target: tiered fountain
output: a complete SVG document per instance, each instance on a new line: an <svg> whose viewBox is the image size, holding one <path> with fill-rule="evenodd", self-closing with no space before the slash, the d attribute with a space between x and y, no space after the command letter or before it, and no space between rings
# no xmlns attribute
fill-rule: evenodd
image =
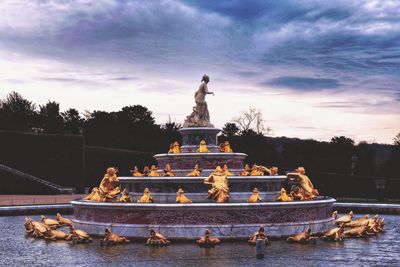
<svg viewBox="0 0 400 267"><path fill-rule="evenodd" d="M196 106L186 120L179 132L182 136L182 142L181 153L177 154L165 153L154 156L160 166L170 165L177 176L171 177L118 177L122 188L128 188L133 199L137 199L146 187L150 189L155 203L139 203L93 202L84 200L72 201L74 212L74 223L76 227L84 230L93 235L102 235L106 227L119 234L133 238L147 238L150 229L154 229L171 239L195 239L202 235L206 228L211 230L214 236L226 239L237 239L248 238L258 229L260 225L264 225L269 236L276 237L282 237L299 233L310 227L313 233L324 232L332 227L332 206L335 201L333 198L320 196L312 200L285 202L276 202L275 198L286 181L287 176L239 176L240 171L244 169L243 162L247 155L243 153L226 153L220 152L217 141L217 135L220 131L210 123L208 110L205 95L211 93L207 89L208 77L204 76L201 86L195 95ZM217 203L207 199L207 191L209 187L204 184L204 176L208 176L216 167L228 164L230 171L236 175L228 177L229 182L230 196L229 203ZM179 204L175 202L177 188L183 188L186 194L194 203ZM253 203L246 202L254 186L260 190L263 202ZM203 169L201 177L190 177L184 176L193 169L196 163ZM206 140L209 153L198 153L197 149L201 140Z"/></svg>

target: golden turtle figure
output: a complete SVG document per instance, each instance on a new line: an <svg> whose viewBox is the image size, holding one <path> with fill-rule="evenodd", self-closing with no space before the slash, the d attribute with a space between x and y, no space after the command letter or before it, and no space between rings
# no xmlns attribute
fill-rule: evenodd
<svg viewBox="0 0 400 267"><path fill-rule="evenodd" d="M47 229L49 230L44 233L44 238L47 240L55 241L60 240L70 240L72 236L72 235L59 230Z"/></svg>
<svg viewBox="0 0 400 267"><path fill-rule="evenodd" d="M70 232L71 236L70 238L74 244L77 243L85 243L92 242L92 239L89 234L82 230L77 229L76 230L74 226L70 226Z"/></svg>
<svg viewBox="0 0 400 267"><path fill-rule="evenodd" d="M207 229L206 228L204 236L201 236L196 242L200 247L204 248L208 248L213 247L218 244L220 244L220 239L216 237L211 236L211 234L209 230Z"/></svg>
<svg viewBox="0 0 400 267"><path fill-rule="evenodd" d="M46 218L46 216L42 215L41 214L41 219L42 223L43 223L48 226L52 229L56 229L56 228L60 227L60 223L56 220Z"/></svg>
<svg viewBox="0 0 400 267"><path fill-rule="evenodd" d="M128 243L131 241L125 237L119 235L112 232L109 228L105 228L104 238L100 241L100 244L103 245L112 245L119 244Z"/></svg>

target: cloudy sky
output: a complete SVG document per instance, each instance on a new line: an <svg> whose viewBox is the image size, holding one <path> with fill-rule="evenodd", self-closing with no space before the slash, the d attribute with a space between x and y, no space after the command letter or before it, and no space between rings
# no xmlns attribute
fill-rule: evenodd
<svg viewBox="0 0 400 267"><path fill-rule="evenodd" d="M60 102L62 110L72 107L82 111L89 110L117 110L126 105L142 104L153 111L158 123L165 123L169 117L181 123L194 105L193 95L199 85L202 75L207 73L211 80L208 88L216 94L207 98L213 124L220 127L250 107L259 108L276 136L283 136L329 140L332 136L344 135L359 141L392 143L395 135L400 132L400 1L354 1L350 0L320 1L243 1L239 0L199 1L124 1L105 0L90 1L2 0L0 6L0 97L4 98L10 91L16 91L37 104L43 104L49 100Z"/></svg>

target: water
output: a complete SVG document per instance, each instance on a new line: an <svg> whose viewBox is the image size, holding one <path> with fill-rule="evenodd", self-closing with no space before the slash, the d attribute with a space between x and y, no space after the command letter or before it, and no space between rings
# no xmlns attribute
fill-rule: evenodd
<svg viewBox="0 0 400 267"><path fill-rule="evenodd" d="M393 216L385 215L386 232L371 238L348 239L344 242L337 243L318 240L316 245L310 244L304 245L287 243L283 241L272 241L270 246L266 248L265 258L261 260L256 259L256 250L244 241L232 243L224 243L212 249L202 249L192 243L172 243L169 247L159 248L148 248L141 242L135 242L130 244L105 247L100 246L100 239L96 239L90 244L77 244L73 245L64 241L50 242L40 239L26 238L24 234L24 216L0 217L0 266L138 266L205 266L209 267L218 266L237 266L241 265L254 266L337 266L400 266L400 216ZM34 220L39 220L39 216L33 216Z"/></svg>

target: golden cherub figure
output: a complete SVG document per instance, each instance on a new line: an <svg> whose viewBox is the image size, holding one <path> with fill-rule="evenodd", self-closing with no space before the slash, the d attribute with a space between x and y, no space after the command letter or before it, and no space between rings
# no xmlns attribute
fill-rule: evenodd
<svg viewBox="0 0 400 267"><path fill-rule="evenodd" d="M181 153L181 151L180 146L178 141L173 142L175 143L171 143L170 148L168 152L169 153L177 154Z"/></svg>
<svg viewBox="0 0 400 267"><path fill-rule="evenodd" d="M135 177L141 177L145 175L143 174L139 171L139 170L137 166L134 166L134 169L129 171L133 174L131 175Z"/></svg>
<svg viewBox="0 0 400 267"><path fill-rule="evenodd" d="M106 201L115 198L120 192L119 182L118 178L116 174L117 170L113 167L108 167L105 175L100 184L99 188L101 196L105 197Z"/></svg>
<svg viewBox="0 0 400 267"><path fill-rule="evenodd" d="M206 142L205 140L201 140L199 147L197 150L197 152L202 153L208 153L209 151L207 147Z"/></svg>
<svg viewBox="0 0 400 267"><path fill-rule="evenodd" d="M262 201L260 196L259 193L260 193L258 189L256 188L255 187L252 191L252 195L247 199L247 202L251 203L260 202Z"/></svg>
<svg viewBox="0 0 400 267"><path fill-rule="evenodd" d="M151 177L159 177L160 175L157 170L157 169L156 165L152 165L150 169L150 172L148 176Z"/></svg>
<svg viewBox="0 0 400 267"><path fill-rule="evenodd" d="M138 203L153 203L154 201L151 195L151 193L149 189L147 188L145 188L142 196L138 201Z"/></svg>
<svg viewBox="0 0 400 267"><path fill-rule="evenodd" d="M280 201L285 202L293 201L293 199L289 196L287 194L285 189L283 188L281 188L279 195L276 199L276 201Z"/></svg>
<svg viewBox="0 0 400 267"><path fill-rule="evenodd" d="M304 167L298 167L295 171L294 173L288 173L287 176L290 179L297 179L299 182L301 189L301 195L302 193L304 199L312 199L319 195L319 193L317 189L315 189L310 179L305 175L305 171Z"/></svg>
<svg viewBox="0 0 400 267"><path fill-rule="evenodd" d="M176 175L172 172L172 169L170 165L168 163L165 167L164 172L164 176L167 177L172 177Z"/></svg>
<svg viewBox="0 0 400 267"><path fill-rule="evenodd" d="M118 200L118 202L129 203L133 202L129 194L129 192L127 188L125 188L122 193L122 195Z"/></svg>
<svg viewBox="0 0 400 267"><path fill-rule="evenodd" d="M229 192L228 181L227 177L224 173L224 172L220 166L217 166L214 172L209 175L204 181L204 184L208 184L212 186L212 187L208 192L208 198L211 198L220 203L223 202L228 202L229 198Z"/></svg>
<svg viewBox="0 0 400 267"><path fill-rule="evenodd" d="M251 170L248 164L246 164L243 171L239 174L242 176L249 176L251 171Z"/></svg>
<svg viewBox="0 0 400 267"><path fill-rule="evenodd" d="M199 168L198 164L196 164L193 171L189 172L187 175L187 176L192 177L196 177L200 176L202 169Z"/></svg>
<svg viewBox="0 0 400 267"><path fill-rule="evenodd" d="M227 164L224 164L223 169L225 175L228 176L234 176L234 174L229 171Z"/></svg>
<svg viewBox="0 0 400 267"><path fill-rule="evenodd" d="M184 195L184 190L181 188L179 188L176 194L177 194L176 201L176 203L192 203L192 201Z"/></svg>

